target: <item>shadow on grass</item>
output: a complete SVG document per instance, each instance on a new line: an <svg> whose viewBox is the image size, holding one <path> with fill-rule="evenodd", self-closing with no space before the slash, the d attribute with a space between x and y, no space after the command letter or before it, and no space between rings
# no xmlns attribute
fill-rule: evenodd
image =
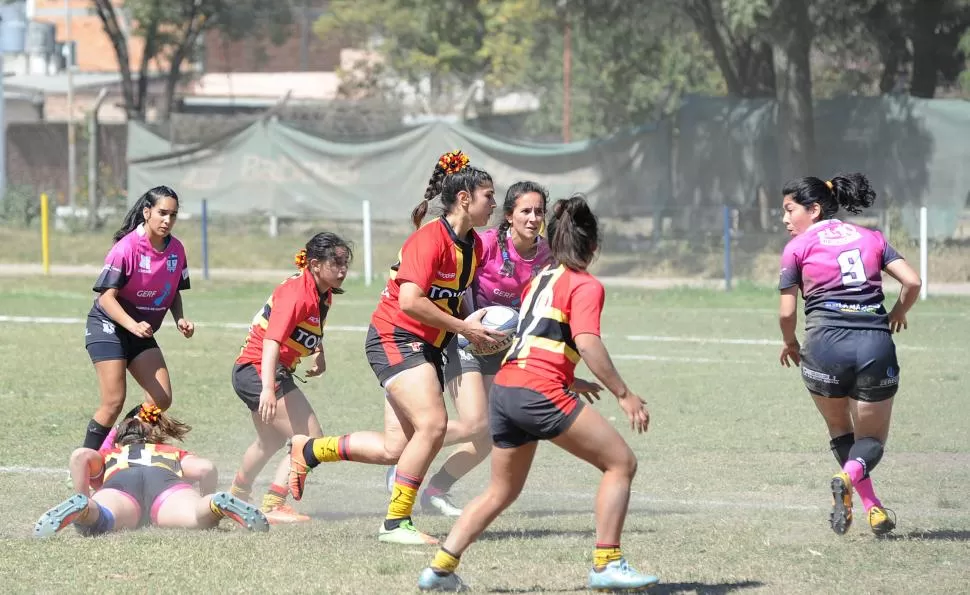
<svg viewBox="0 0 970 595"><path fill-rule="evenodd" d="M703 595L722 595L746 589L763 587L764 583L757 581L741 581L743 582L709 584L696 582L682 583L660 583L645 591L651 595L672 595L684 593L697 593ZM585 586L569 589L544 589L540 586L535 585L531 587L508 589L490 589L486 592L495 593L519 593L542 592L573 592L586 590Z"/></svg>
<svg viewBox="0 0 970 595"><path fill-rule="evenodd" d="M523 529L501 530L488 530L479 537L477 541L491 541L511 539L534 539L550 537L580 537L595 538L595 531L592 527L585 529ZM655 530L625 529L623 535L642 535L655 533Z"/></svg>
<svg viewBox="0 0 970 595"><path fill-rule="evenodd" d="M939 530L912 531L906 534L892 534L881 537L881 539L894 540L918 540L941 541L970 541L970 530L937 529Z"/></svg>
<svg viewBox="0 0 970 595"><path fill-rule="evenodd" d="M346 520L374 518L378 522L384 518L381 510L362 512L358 511L350 512L319 510L304 511L300 511L315 520L340 521ZM593 512L592 507L585 507L580 509L549 509L515 510L508 512L509 516L519 516L529 518L539 518L563 516L588 515L592 518ZM662 510L654 508L638 508L630 507L629 515L638 514L653 516L691 514L691 512L684 511ZM420 523L420 518L440 518L440 515L433 515L416 509L415 514L416 522ZM586 533L593 535L592 526ZM572 534L581 534L576 531Z"/></svg>

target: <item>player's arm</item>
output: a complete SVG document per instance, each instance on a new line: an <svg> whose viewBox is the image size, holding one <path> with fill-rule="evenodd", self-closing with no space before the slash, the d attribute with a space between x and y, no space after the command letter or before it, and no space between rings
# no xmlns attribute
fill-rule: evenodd
<svg viewBox="0 0 970 595"><path fill-rule="evenodd" d="M502 338L504 333L485 328L480 322L481 317L465 320L454 317L437 307L426 295L423 289L415 283L405 281L400 286L398 299L401 310L410 317L424 324L445 330L449 332L460 333L472 342L494 342L493 337Z"/></svg>
<svg viewBox="0 0 970 595"><path fill-rule="evenodd" d="M797 324L797 301L798 287L790 287L780 291L779 324L782 335L783 341L786 345L797 344L796 330Z"/></svg>
<svg viewBox="0 0 970 595"><path fill-rule="evenodd" d="M218 483L218 472L215 466L210 460L191 454L187 454L182 457L180 462L182 469L184 478L193 482L198 482L200 493L204 495L210 494L216 491Z"/></svg>
<svg viewBox="0 0 970 595"><path fill-rule="evenodd" d="M176 323L180 320L184 318L183 304L180 291L176 291L174 298L170 307L170 311L173 319Z"/></svg>
<svg viewBox="0 0 970 595"><path fill-rule="evenodd" d="M92 449L86 448L79 448L72 452L69 463L69 470L73 486L76 492L82 494L88 494L92 480L99 480L104 472L104 459L101 454Z"/></svg>
<svg viewBox="0 0 970 595"><path fill-rule="evenodd" d="M904 259L898 258L888 263L885 267L886 272L900 283L901 287L899 296L889 315L891 329L894 333L909 327L905 316L918 299L922 283L919 275Z"/></svg>
<svg viewBox="0 0 970 595"><path fill-rule="evenodd" d="M618 372L600 336L590 333L582 333L574 337L578 352L589 369L600 382L619 400L626 398L630 392L626 384Z"/></svg>

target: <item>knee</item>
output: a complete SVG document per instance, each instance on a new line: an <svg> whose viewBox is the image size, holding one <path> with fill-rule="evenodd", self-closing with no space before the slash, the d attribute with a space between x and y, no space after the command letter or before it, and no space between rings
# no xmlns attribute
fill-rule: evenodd
<svg viewBox="0 0 970 595"><path fill-rule="evenodd" d="M430 413L414 423L415 429L415 433L420 433L425 435L435 441L443 441L447 427L447 411L443 411Z"/></svg>
<svg viewBox="0 0 970 595"><path fill-rule="evenodd" d="M480 418L469 420L469 432L472 440L477 445L480 443L490 443L489 429L487 417L483 417Z"/></svg>
<svg viewBox="0 0 970 595"><path fill-rule="evenodd" d="M609 466L608 470L612 471L632 480L635 476L638 468L638 461L631 449L627 446L624 452Z"/></svg>
<svg viewBox="0 0 970 595"><path fill-rule="evenodd" d="M281 437L271 437L273 438L259 436L253 444L253 445L257 450L268 456L274 454L285 446L286 441Z"/></svg>

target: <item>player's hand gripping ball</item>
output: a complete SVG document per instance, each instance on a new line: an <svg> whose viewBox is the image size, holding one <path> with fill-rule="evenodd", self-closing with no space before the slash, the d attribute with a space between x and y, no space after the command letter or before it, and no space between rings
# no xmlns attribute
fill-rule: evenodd
<svg viewBox="0 0 970 595"><path fill-rule="evenodd" d="M479 346L472 343L459 334L457 338L459 348L473 355L480 356L488 356L503 353L511 346L519 320L518 311L509 307L495 305L486 307L484 315L481 320L482 325L487 328L506 333L505 337L496 342ZM475 316L474 312L469 318Z"/></svg>

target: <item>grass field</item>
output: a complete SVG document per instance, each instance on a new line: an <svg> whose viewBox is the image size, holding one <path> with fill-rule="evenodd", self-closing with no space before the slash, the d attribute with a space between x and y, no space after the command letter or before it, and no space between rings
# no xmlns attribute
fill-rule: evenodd
<svg viewBox="0 0 970 595"><path fill-rule="evenodd" d="M970 583L970 508L964 503L970 484L970 410L965 352L970 328L970 300L940 298L916 305L908 331L898 338L903 379L887 454L874 475L879 495L900 517L895 536L874 539L861 516L844 538L828 529L828 479L835 470L823 424L804 391L797 371L779 368L774 292L743 288L730 294L682 290L659 292L610 291L604 318L606 342L628 382L647 398L652 414L651 432L639 437L628 432L616 403L606 397L597 407L623 431L641 460L622 547L633 565L662 577L653 593L964 593ZM300 509L315 519L299 526L276 526L267 535L251 535L230 526L207 532L147 530L84 540L71 529L46 542L28 537L36 517L69 494L63 469L98 401L94 373L83 347L83 318L90 305L89 279L3 278L0 291L0 459L0 592L254 592L387 593L414 592L418 571L428 563L434 548L389 546L378 543L375 536L386 505L382 468L346 463L325 466L311 476ZM523 496L464 556L460 572L475 590L496 592L583 591L593 543L592 503L599 473L548 445L542 446ZM172 413L195 426L186 447L217 462L224 489L253 433L247 411L229 387L230 369L249 321L274 284L199 282L185 297L187 315L200 324L195 337L187 342L167 325L158 336L173 374L175 397ZM353 285L334 301L327 341L328 373L304 387L329 433L378 428L382 418L382 394L362 355L363 332L380 288ZM465 503L486 484L487 464L455 486L456 499ZM444 537L451 522L416 511L416 522L425 530ZM72 318L76 321L25 322L10 317ZM129 404L141 394L132 389Z"/></svg>

